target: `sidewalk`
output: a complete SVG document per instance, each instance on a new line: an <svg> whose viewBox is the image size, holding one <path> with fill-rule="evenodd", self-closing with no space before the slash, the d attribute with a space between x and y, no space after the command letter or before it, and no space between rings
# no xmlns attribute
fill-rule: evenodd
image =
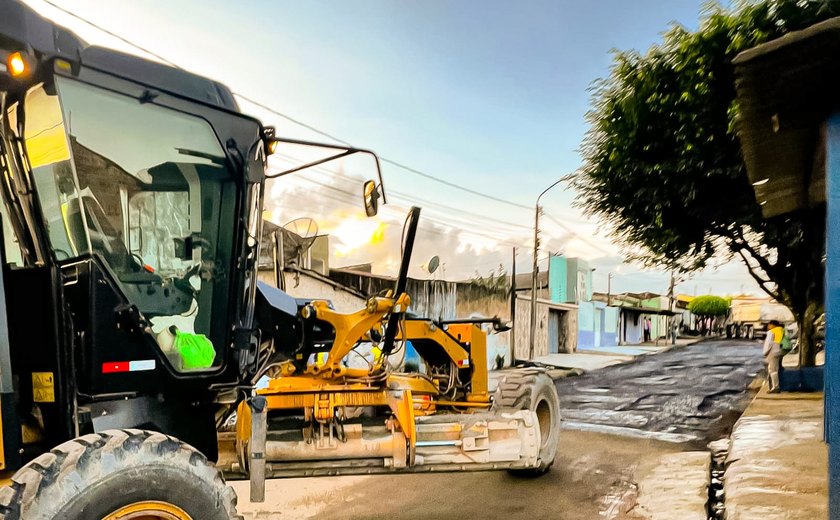
<svg viewBox="0 0 840 520"><path fill-rule="evenodd" d="M659 341L658 346L655 342L651 342L635 345L588 347L578 347L575 353L557 353L539 357L534 361L545 364L568 369L579 369L585 371L595 370L609 366L630 361L639 356L660 353L677 347L690 345L709 338L710 337L699 337L695 338L681 338L676 340L676 345L672 345L664 339Z"/></svg>
<svg viewBox="0 0 840 520"><path fill-rule="evenodd" d="M733 428L724 481L726 520L818 520L827 518L827 447L823 441L823 393L795 393L767 394L765 384Z"/></svg>

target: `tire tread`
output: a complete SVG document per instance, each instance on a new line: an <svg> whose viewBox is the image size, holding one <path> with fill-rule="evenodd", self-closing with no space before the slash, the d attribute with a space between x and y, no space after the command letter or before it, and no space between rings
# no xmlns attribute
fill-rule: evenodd
<svg viewBox="0 0 840 520"><path fill-rule="evenodd" d="M241 516L236 514L236 494L224 481L219 472L205 456L190 446L172 437L160 433L133 429L111 430L86 435L70 440L39 456L23 467L13 476L11 485L0 488L0 520L23 520L24 514L42 495L55 482L82 476L87 472L91 464L113 464L112 460L121 460L147 449L148 455L177 459L182 463L189 465L196 474L219 490L218 495L221 499L217 506L225 511L232 520L243 520Z"/></svg>

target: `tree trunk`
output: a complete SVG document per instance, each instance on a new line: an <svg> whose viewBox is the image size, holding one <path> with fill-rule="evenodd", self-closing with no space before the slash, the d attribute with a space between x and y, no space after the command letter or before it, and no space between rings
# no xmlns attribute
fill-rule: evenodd
<svg viewBox="0 0 840 520"><path fill-rule="evenodd" d="M815 340L816 330L815 321L818 317L819 309L819 304L815 302L810 302L804 311L796 313L797 322L799 329L799 363L801 367L810 367L815 366L816 360L816 344Z"/></svg>

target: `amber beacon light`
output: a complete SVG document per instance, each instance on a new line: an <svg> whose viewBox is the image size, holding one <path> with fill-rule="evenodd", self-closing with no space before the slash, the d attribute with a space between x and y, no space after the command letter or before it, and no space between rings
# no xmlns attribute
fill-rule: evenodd
<svg viewBox="0 0 840 520"><path fill-rule="evenodd" d="M20 77L27 73L27 65L25 60L23 56L20 52L13 52L8 56L7 61L7 68L10 74L14 77Z"/></svg>

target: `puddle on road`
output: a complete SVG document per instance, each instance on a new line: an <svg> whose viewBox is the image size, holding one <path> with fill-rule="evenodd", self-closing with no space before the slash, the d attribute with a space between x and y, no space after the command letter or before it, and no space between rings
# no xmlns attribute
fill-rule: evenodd
<svg viewBox="0 0 840 520"><path fill-rule="evenodd" d="M633 476L631 471L622 472L612 485L609 492L601 498L599 509L599 518L603 520L617 520L625 518L628 512L633 509L636 503L638 495L638 485L632 480Z"/></svg>
<svg viewBox="0 0 840 520"><path fill-rule="evenodd" d="M613 391L609 388L601 387L586 387L578 389L578 392L585 393L587 392L592 393L609 393Z"/></svg>

